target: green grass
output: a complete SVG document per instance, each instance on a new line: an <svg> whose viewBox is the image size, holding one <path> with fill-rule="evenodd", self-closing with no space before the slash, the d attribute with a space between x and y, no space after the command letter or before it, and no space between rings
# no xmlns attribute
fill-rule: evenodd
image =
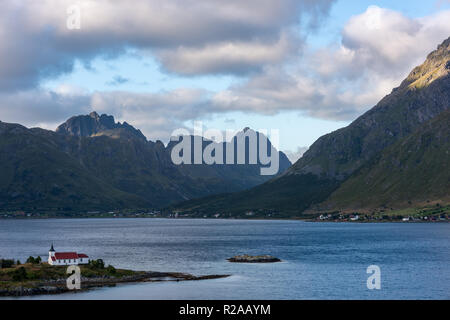
<svg viewBox="0 0 450 320"><path fill-rule="evenodd" d="M416 209L407 209L426 207L431 203L438 203L443 206L450 202L450 172L449 168L450 158L450 112L446 111L411 134L388 148L379 156L375 158L341 185L330 197L325 204L329 207L333 207L339 210L384 208L410 211Z"/></svg>
<svg viewBox="0 0 450 320"><path fill-rule="evenodd" d="M21 286L30 288L35 286L39 283L51 280L62 280L67 279L70 275L66 273L67 266L52 266L47 263L35 264L26 263L19 265L14 265L13 267L0 269L0 289L4 289L8 288ZM119 279L123 277L138 274L143 272L121 269L115 269L113 271L107 267L102 269L96 268L90 265L79 265L82 277L93 278L107 276L117 278ZM26 277L18 280L14 280L14 275L18 272L20 268L24 268Z"/></svg>
<svg viewBox="0 0 450 320"><path fill-rule="evenodd" d="M423 207L415 208L409 208L394 210L390 210L382 212L378 212L374 215L382 216L380 215L386 215L391 217L396 216L411 217L415 218L422 217L438 216L445 215L450 215L450 205L442 206L431 205Z"/></svg>
<svg viewBox="0 0 450 320"><path fill-rule="evenodd" d="M229 194L219 195L201 199L188 201L172 208L179 211L183 214L191 214L194 216L210 215L219 213L224 217L229 216L247 218L246 213L250 211L254 212L253 218L276 214L272 217L287 218L301 215L304 210L310 205L324 200L338 185L336 181L329 179L321 179L311 174L305 175L289 175L269 182L246 191Z"/></svg>

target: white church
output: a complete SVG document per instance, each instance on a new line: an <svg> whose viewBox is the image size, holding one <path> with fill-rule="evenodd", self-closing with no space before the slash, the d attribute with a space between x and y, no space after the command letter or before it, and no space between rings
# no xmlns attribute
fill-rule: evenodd
<svg viewBox="0 0 450 320"><path fill-rule="evenodd" d="M51 265L61 266L64 265L71 265L88 264L89 262L89 258L86 254L74 252L55 252L54 248L52 243L51 249L50 247L49 254L48 263Z"/></svg>

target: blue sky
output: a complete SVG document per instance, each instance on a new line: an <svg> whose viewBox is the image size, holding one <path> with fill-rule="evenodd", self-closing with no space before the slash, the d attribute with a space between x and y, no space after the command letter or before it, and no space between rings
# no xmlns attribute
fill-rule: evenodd
<svg viewBox="0 0 450 320"><path fill-rule="evenodd" d="M21 53L9 58L18 60L16 70L0 66L0 80L4 69L17 76L18 81L0 85L0 101L17 104L16 108L0 109L2 120L53 128L67 116L87 112L91 109L112 114L119 120L128 122L141 129L152 140L160 139L167 142L171 131L180 126L191 127L194 120L202 120L206 128L241 129L248 126L255 129L280 129L280 149L294 153L298 148L310 146L320 136L345 126L372 106L402 80L404 76L450 33L446 18L450 8L450 1L411 1L321 0L311 6L305 1L267 1L259 8L232 3L230 8L218 1L211 22L204 18L203 10L211 10L200 5L180 7L180 20L198 15L198 26L174 29L167 20L156 26L144 13L152 14L159 5L155 0L143 1L139 10L119 0L116 7L102 11L107 2L101 2L97 8L83 9L85 22L79 33L59 30L61 23L57 22L62 12L52 7L34 10L34 16L28 15L24 6L22 18L38 29L32 33L24 27L15 32L22 42L36 42L35 48L21 49ZM24 105L30 101L47 107L29 109ZM40 57L27 57L26 50L37 52L45 51ZM231 10L243 16L237 20L226 13ZM8 20L3 29L13 28L15 22ZM114 22L102 25L97 17ZM116 10L120 16L102 16ZM377 22L375 28L367 24L368 20ZM399 50L390 50L393 45L398 45ZM51 12L56 20L48 20ZM142 10L143 20L138 19ZM167 14L177 14L176 10Z"/></svg>

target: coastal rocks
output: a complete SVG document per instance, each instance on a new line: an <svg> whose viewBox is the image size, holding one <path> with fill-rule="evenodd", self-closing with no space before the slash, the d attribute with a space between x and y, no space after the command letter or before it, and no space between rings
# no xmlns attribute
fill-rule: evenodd
<svg viewBox="0 0 450 320"><path fill-rule="evenodd" d="M230 262L239 263L268 263L281 262L281 260L275 257L268 255L260 255L256 256L244 255L239 255L226 259Z"/></svg>
<svg viewBox="0 0 450 320"><path fill-rule="evenodd" d="M90 277L81 277L81 290L88 290L94 288L115 286L116 284L123 283L152 282L177 281L190 281L216 279L228 277L230 275L208 275L196 276L184 273L168 272L156 272L132 271L133 274L118 277L106 275ZM61 278L57 279L52 279L28 283L28 286L20 286L2 287L0 281L0 297L5 296L10 296L15 297L48 294L58 294L68 292L76 292L68 289L66 285L66 279Z"/></svg>
<svg viewBox="0 0 450 320"><path fill-rule="evenodd" d="M21 296L25 296L45 294L52 294L63 293L67 291L67 289L63 287L50 286L32 287L27 287L20 286L16 287L13 287L5 289L0 289L0 296L14 296L18 297Z"/></svg>

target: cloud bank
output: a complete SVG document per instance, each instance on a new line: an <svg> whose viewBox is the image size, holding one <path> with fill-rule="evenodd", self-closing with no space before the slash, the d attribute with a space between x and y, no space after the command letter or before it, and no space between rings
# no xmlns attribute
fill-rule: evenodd
<svg viewBox="0 0 450 320"><path fill-rule="evenodd" d="M329 10L332 0L226 0L211 0L205 1L191 0L139 1L117 0L82 0L75 2L71 0L49 0L29 1L3 0L0 16L0 90L6 91L36 87L42 79L55 77L72 71L76 59L87 64L96 57L113 58L122 55L128 47L132 47L156 56L167 70L179 73L195 74L209 72L234 73L241 74L254 69L258 69L260 64L278 62L299 49L300 43L298 37L292 36L289 41L286 35L292 27L297 25L304 15L311 15L317 21ZM67 29L68 9L75 4L79 5L80 29ZM193 59L198 56L206 61L204 65Z"/></svg>
<svg viewBox="0 0 450 320"><path fill-rule="evenodd" d="M286 69L267 67L259 74L252 77L245 83L214 95L213 103L235 110L243 110L271 114L286 110L298 110L312 117L335 120L352 120L375 104L401 82L413 68L424 61L428 53L435 49L444 40L450 36L450 11L444 11L432 16L415 19L409 18L398 12L374 6L370 6L365 12L350 19L342 30L340 43L333 43L327 47L305 53L294 68Z"/></svg>
<svg viewBox="0 0 450 320"><path fill-rule="evenodd" d="M132 2L123 0L79 1L81 10L81 30L70 30L66 28L67 7L74 3L67 0L45 0L26 2L3 0L0 15L0 120L51 127L75 114L83 114L95 110L113 115L138 127L151 139L163 139L186 121L232 111L239 111L271 115L288 110L295 110L316 118L336 120L351 120L372 106L402 80L413 67L421 63L429 52L450 35L450 11L442 11L436 14L419 18L411 18L393 10L371 6L364 12L349 19L341 31L340 38L327 46L315 50L308 48L308 34L324 22L333 0L271 0L147 1ZM161 69L167 73L186 76L233 74L243 80L222 91L186 88L157 92L98 91L93 88L77 88L62 85L54 90L42 89L41 82L73 72L75 62L80 61L88 67L94 58L114 59L127 52L130 47L141 56L152 55L161 65ZM109 84L119 90L121 84L131 80L117 75Z"/></svg>

